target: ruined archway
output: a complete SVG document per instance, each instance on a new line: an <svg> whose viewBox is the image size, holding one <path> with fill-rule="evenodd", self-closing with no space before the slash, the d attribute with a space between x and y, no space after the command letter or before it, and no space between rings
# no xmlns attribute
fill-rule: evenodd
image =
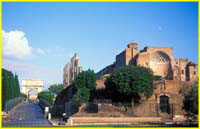
<svg viewBox="0 0 200 129"><path fill-rule="evenodd" d="M28 96L29 99L37 99L37 96L39 92L43 91L43 86L44 88L43 83L43 81L41 80L22 80L22 93L23 93ZM34 92L34 95L30 95L31 92Z"/></svg>
<svg viewBox="0 0 200 129"><path fill-rule="evenodd" d="M28 99L37 99L37 93L38 95L37 90L38 89L30 89L28 92Z"/></svg>

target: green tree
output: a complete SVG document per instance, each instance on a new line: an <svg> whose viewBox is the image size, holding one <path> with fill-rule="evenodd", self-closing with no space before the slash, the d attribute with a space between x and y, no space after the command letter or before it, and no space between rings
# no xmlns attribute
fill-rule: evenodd
<svg viewBox="0 0 200 129"><path fill-rule="evenodd" d="M85 87L81 88L79 88L76 93L75 96L75 101L79 103L83 103L88 102L88 101L90 98L90 89L89 89Z"/></svg>
<svg viewBox="0 0 200 129"><path fill-rule="evenodd" d="M7 93L6 90L7 92L6 78L7 74L5 70L3 68L2 70L2 109L4 109L6 100L7 100Z"/></svg>
<svg viewBox="0 0 200 129"><path fill-rule="evenodd" d="M184 105L183 108L187 113L188 117L191 117L198 114L198 85L196 84L191 86L190 85L188 92L185 94L183 102Z"/></svg>
<svg viewBox="0 0 200 129"><path fill-rule="evenodd" d="M79 101L80 100L81 103L86 102L88 102L91 94L90 92L96 87L96 75L93 70L87 69L89 70L81 72L78 76L77 76L73 82L73 86L75 86L77 92L76 93L76 97Z"/></svg>
<svg viewBox="0 0 200 129"><path fill-rule="evenodd" d="M12 99L16 97L17 97L16 94L16 85L13 73L10 71L9 73L10 75L9 80L9 84L10 90L11 94L10 92L11 98L9 99Z"/></svg>
<svg viewBox="0 0 200 129"><path fill-rule="evenodd" d="M43 91L39 93L38 94L38 99L43 99L47 101L50 105L53 105L53 102L54 96L51 92L47 91Z"/></svg>
<svg viewBox="0 0 200 129"><path fill-rule="evenodd" d="M7 101L10 99L12 99L12 89L11 84L12 86L11 81L11 77L9 72L7 72L6 81L7 91L6 89L7 95Z"/></svg>
<svg viewBox="0 0 200 129"><path fill-rule="evenodd" d="M130 96L132 99L132 104L134 104L134 99L139 97L142 95L146 96L147 97L151 96L153 92L153 77L154 79L153 73L151 69L140 66L125 66L115 70L111 80L113 84L111 85L114 86L117 91L126 96Z"/></svg>
<svg viewBox="0 0 200 129"><path fill-rule="evenodd" d="M14 98L19 96L20 94L20 89L17 75L15 73L15 77L14 74L12 72L5 69L2 69L2 106L3 108L1 109L4 109L4 107L7 101Z"/></svg>
<svg viewBox="0 0 200 129"><path fill-rule="evenodd" d="M55 84L51 85L48 89L49 91L57 95L61 92L64 88L63 84Z"/></svg>
<svg viewBox="0 0 200 129"><path fill-rule="evenodd" d="M16 96L20 96L21 95L20 92L20 87L18 77L15 73L15 77L16 89Z"/></svg>

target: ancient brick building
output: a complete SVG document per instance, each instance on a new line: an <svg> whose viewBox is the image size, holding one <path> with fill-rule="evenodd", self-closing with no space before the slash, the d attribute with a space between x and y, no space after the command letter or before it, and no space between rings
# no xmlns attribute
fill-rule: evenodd
<svg viewBox="0 0 200 129"><path fill-rule="evenodd" d="M173 49L171 48L150 47L146 47L142 50L138 50L138 46L137 43L130 43L126 49L116 56L116 59L114 63L106 67L97 73L96 89L91 93L90 101L99 102L103 102L106 100L113 101L113 96L110 91L106 89L105 78L104 74L113 74L114 70L120 67L127 65L138 65L146 67L151 68L154 74L154 75L161 76L162 79L158 81L154 81L154 87L153 94L149 98L141 97L141 102L134 106L132 112L133 116L144 117L151 117L158 116L166 118L171 118L176 119L176 117L180 116L185 114L183 107L183 99L184 97L182 93L182 86L189 86L197 82L198 80L197 68L197 64L194 63L186 59L175 59L173 53ZM79 60L77 54L75 54L70 63L65 66L64 71L64 86L66 87L56 98L55 104L60 105L58 104L63 104L72 100L74 93L75 95L75 90L73 90L73 86L69 86L74 78L82 71ZM110 104L110 107L115 107Z"/></svg>
<svg viewBox="0 0 200 129"><path fill-rule="evenodd" d="M101 78L103 75L108 74L112 74L113 70L117 68L126 65L140 65L146 67L148 67L152 69L155 75L161 76L163 79L170 80L191 81L196 81L198 76L197 71L197 64L194 63L186 59L174 59L173 50L173 48L150 47L146 47L142 50L140 50L139 52L137 43L130 43L126 49L122 52L116 56L116 59L114 63L106 67L97 73L97 78Z"/></svg>
<svg viewBox="0 0 200 129"><path fill-rule="evenodd" d="M75 56L73 56L68 64L66 64L63 70L63 80L64 88L67 88L72 82L78 74L82 71L82 67L80 65L80 61L78 56L76 52L74 55Z"/></svg>
<svg viewBox="0 0 200 129"><path fill-rule="evenodd" d="M126 49L122 52L116 56L116 59L114 63L106 67L97 73L97 78L101 80L97 80L97 88L106 88L101 79L105 74L112 74L115 69L127 65L138 65L146 67L151 68L154 74L154 75L161 76L162 79L159 81L154 81L154 88L153 95L148 99L143 101L139 106L134 109L134 114L137 116L155 116L159 114L160 116L165 115L170 115L173 117L177 115L184 115L185 113L183 110L183 96L181 93L181 86L186 85L190 85L196 83L198 80L197 68L197 64L194 63L186 59L175 59L173 53L173 48L148 47L146 47L142 50L139 51L137 43L130 43ZM147 108L150 104L152 108ZM162 105L166 105L164 109Z"/></svg>

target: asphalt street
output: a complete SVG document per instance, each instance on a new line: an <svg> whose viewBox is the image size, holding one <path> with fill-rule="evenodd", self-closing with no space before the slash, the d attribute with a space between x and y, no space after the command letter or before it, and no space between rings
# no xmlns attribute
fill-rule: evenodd
<svg viewBox="0 0 200 129"><path fill-rule="evenodd" d="M11 115L10 121L2 124L3 127L36 127L47 126L51 126L48 120L44 118L44 116L42 110L39 106L40 105L30 102L27 103L21 106L13 113Z"/></svg>

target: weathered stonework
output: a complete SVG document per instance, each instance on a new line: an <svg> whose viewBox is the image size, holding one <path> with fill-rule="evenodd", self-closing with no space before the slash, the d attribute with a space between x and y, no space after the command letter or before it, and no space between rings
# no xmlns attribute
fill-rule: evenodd
<svg viewBox="0 0 200 129"><path fill-rule="evenodd" d="M143 50L139 51L136 43L130 43L126 49L122 52L116 56L116 60L113 64L106 67L97 73L97 78L99 79L106 74L112 74L114 70L120 67L127 65L138 65L146 67L151 68L154 74L162 77L162 80L158 81L154 81L154 87L153 95L147 100L141 97L142 103L135 107L133 114L137 116L163 116L168 115L171 117L178 115L184 115L185 113L183 109L183 95L181 90L181 86L190 86L198 81L198 74L197 65L192 62L185 59L174 59L173 53L173 49L171 48L149 47L145 47ZM97 83L96 89L102 89L106 87L102 80L98 80ZM167 111L162 111L162 105L168 105Z"/></svg>
<svg viewBox="0 0 200 129"><path fill-rule="evenodd" d="M73 57L71 59L69 63L65 65L63 72L64 73L63 76L63 80L64 88L67 88L72 82L79 73L82 72L82 67L80 65L80 61L78 55L75 53Z"/></svg>
<svg viewBox="0 0 200 129"><path fill-rule="evenodd" d="M112 101L112 97L109 90L106 90L105 80L101 80L99 79L106 74L112 74L116 68L127 65L139 65L153 69L154 75L158 75L162 77L162 80L158 81L154 81L154 87L153 94L149 98L141 97L141 101L136 105L133 106L134 110L131 109L132 113L134 113L130 115L141 117L150 117L175 118L178 116L186 114L183 109L183 99L184 97L182 93L182 86L189 86L195 83L198 79L197 69L197 65L185 59L174 59L173 52L173 48L145 47L142 51L138 51L138 47L136 43L131 43L123 52L116 56L116 62L106 67L96 74L98 79L96 82L96 89L91 94L91 100L95 102L99 102L98 106L98 110L101 111L101 109L105 110L105 108L101 108L101 102L104 102L108 100ZM63 104L70 101L75 93L75 90L73 90L73 86L69 86L77 74L82 71L80 66L80 62L76 54L75 54L70 63L65 66L64 71L64 87L68 87L62 91L57 97L55 103L56 105ZM117 108L111 103L106 107L113 107L109 109ZM107 110L113 114L114 110ZM118 107L119 110L123 107ZM82 110L84 108L78 108ZM129 111L128 107L126 111Z"/></svg>
<svg viewBox="0 0 200 129"><path fill-rule="evenodd" d="M97 78L99 79L105 74L112 74L114 70L114 69L127 65L138 65L151 68L153 70L154 74L160 76L164 79L170 80L189 81L196 81L198 80L198 76L197 72L198 72L197 68L197 64L192 63L194 62L189 61L186 59L174 59L173 53L173 49L171 48L150 47L144 47L144 49L140 51L138 49L137 43L130 43L126 49L122 52L116 56L116 60L113 64L106 67L97 73Z"/></svg>

